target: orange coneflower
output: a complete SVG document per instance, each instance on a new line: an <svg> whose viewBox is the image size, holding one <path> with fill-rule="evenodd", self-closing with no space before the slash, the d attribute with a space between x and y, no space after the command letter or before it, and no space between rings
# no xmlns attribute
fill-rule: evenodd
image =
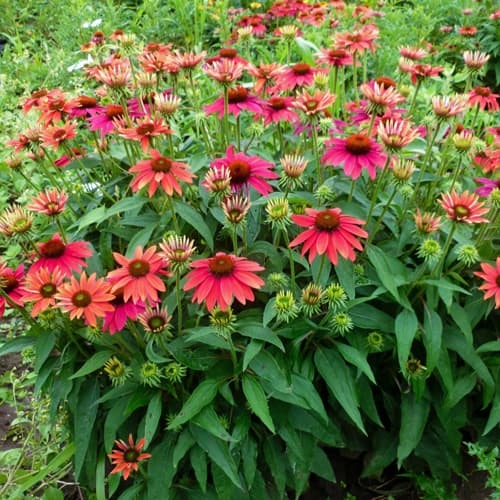
<svg viewBox="0 0 500 500"><path fill-rule="evenodd" d="M123 478L127 480L131 472L138 470L138 463L151 457L152 455L148 453L143 453L142 450L145 444L145 439L141 438L135 444L131 434L129 434L128 440L128 444L121 440L116 440L115 443L119 449L112 450L112 453L108 455L115 467L110 473L113 474L123 472Z"/></svg>
<svg viewBox="0 0 500 500"><path fill-rule="evenodd" d="M40 136L42 146L46 147L50 147L55 150L62 144L76 137L76 124L69 121L61 125L50 125L41 131Z"/></svg>
<svg viewBox="0 0 500 500"><path fill-rule="evenodd" d="M205 302L208 310L213 310L216 306L225 311L232 303L234 298L244 305L247 300L254 301L254 295L253 290L264 286L264 281L254 273L264 269L261 265L246 258L219 252L214 257L196 260L190 264L193 270L188 273L186 282L183 290L195 289L192 300L200 303Z"/></svg>
<svg viewBox="0 0 500 500"><path fill-rule="evenodd" d="M60 269L49 270L43 267L34 271L31 270L27 273L25 281L22 287L22 302L33 302L33 306L31 312L33 318L47 309L54 307L56 303L55 296L64 280L65 276Z"/></svg>
<svg viewBox="0 0 500 500"><path fill-rule="evenodd" d="M296 246L303 243L301 254L305 255L309 251L308 261L312 262L316 256L326 254L334 265L338 265L338 254L351 261L355 260L355 249L362 250L362 245L357 237L366 238L369 234L358 226L363 225L365 221L342 213L340 208L320 210L305 208L305 215L297 214L290 215L292 219L298 226L308 228L290 242L290 247Z"/></svg>
<svg viewBox="0 0 500 500"><path fill-rule="evenodd" d="M484 291L484 300L494 297L496 310L500 308L500 257L497 257L495 266L487 263L480 263L481 271L474 272L475 275L485 280L485 283L478 287L479 289Z"/></svg>
<svg viewBox="0 0 500 500"><path fill-rule="evenodd" d="M64 190L59 190L55 188L47 189L43 192L41 192L36 196L32 198L32 203L26 206L29 210L50 216L54 216L62 213L65 208L66 203L68 199L68 196Z"/></svg>
<svg viewBox="0 0 500 500"><path fill-rule="evenodd" d="M159 301L158 293L166 290L165 284L159 276L167 274L166 268L167 264L161 254L157 253L155 244L145 250L139 245L135 250L133 256L129 258L116 252L112 252L116 262L122 266L109 272L107 277L112 283L112 293L123 288L123 297L125 302L131 300L135 303L141 301L145 303L155 304Z"/></svg>
<svg viewBox="0 0 500 500"><path fill-rule="evenodd" d="M97 327L97 317L104 317L107 311L111 311L114 307L110 302L115 298L110 292L110 284L102 278L97 278L96 273L87 276L84 270L79 277L71 276L68 282L61 284L57 293L55 294L56 306L69 314L71 320L78 318L84 317L87 325Z"/></svg>
<svg viewBox="0 0 500 500"><path fill-rule="evenodd" d="M120 125L116 127L116 131L120 136L130 140L134 140L139 142L143 151L147 152L151 144L152 138L158 136L172 134L173 132L167 124L160 118L153 118L145 117L136 121L135 126L129 127Z"/></svg>

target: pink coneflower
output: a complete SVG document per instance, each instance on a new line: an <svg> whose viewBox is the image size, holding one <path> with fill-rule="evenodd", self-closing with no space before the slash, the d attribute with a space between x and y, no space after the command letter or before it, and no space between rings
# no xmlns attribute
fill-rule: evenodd
<svg viewBox="0 0 500 500"><path fill-rule="evenodd" d="M24 276L24 265L22 264L15 269L11 269L5 262L0 262L0 288L3 292L0 296L0 317L3 317L6 305L12 306L13 304L23 308L22 293L22 284Z"/></svg>
<svg viewBox="0 0 500 500"><path fill-rule="evenodd" d="M456 94L451 96L435 96L431 99L433 111L438 120L445 120L456 116L465 112L467 108L466 96Z"/></svg>
<svg viewBox="0 0 500 500"><path fill-rule="evenodd" d="M230 145L226 151L225 157L213 161L210 166L217 168L224 166L229 169L231 180L230 184L233 191L238 191L243 189L248 190L252 187L264 197L272 191L272 187L266 180L278 178L278 174L272 170L273 164L257 156L249 156L242 152L234 152L234 146Z"/></svg>
<svg viewBox="0 0 500 500"><path fill-rule="evenodd" d="M317 64L324 64L330 67L340 67L349 66L353 64L353 59L352 55L347 50L343 49L320 49L320 54L316 55L316 60Z"/></svg>
<svg viewBox="0 0 500 500"><path fill-rule="evenodd" d="M222 60L226 59L238 62L244 66L242 67L247 67L248 61L239 55L237 50L233 47L223 47L219 49L217 56L211 59L214 60Z"/></svg>
<svg viewBox="0 0 500 500"><path fill-rule="evenodd" d="M201 70L211 78L224 85L228 85L239 79L242 75L245 65L240 62L240 61L228 58L223 58L203 65Z"/></svg>
<svg viewBox="0 0 500 500"><path fill-rule="evenodd" d="M97 278L95 272L87 277L84 270L78 278L71 276L69 281L61 284L57 293L55 294L56 306L68 313L71 320L78 318L84 317L86 324L95 327L97 326L97 318L101 318L105 316L106 312L114 309L110 302L114 297L109 291L110 285L102 278Z"/></svg>
<svg viewBox="0 0 500 500"><path fill-rule="evenodd" d="M340 208L320 210L305 208L305 215L294 214L290 217L298 226L308 228L290 242L290 248L303 243L301 254L305 255L309 251L308 259L311 264L316 256L325 254L334 265L338 265L338 254L351 261L355 260L355 249L362 251L363 247L357 237L367 238L368 233L359 227L365 223L365 221L342 213Z"/></svg>
<svg viewBox="0 0 500 500"><path fill-rule="evenodd" d="M266 126L272 123L287 122L292 123L299 120L299 116L292 108L293 97L273 96L262 102L261 114L264 118L264 125Z"/></svg>
<svg viewBox="0 0 500 500"><path fill-rule="evenodd" d="M250 94L246 88L242 86L237 86L228 90L228 113L236 117L239 116L240 112L244 110L257 114L261 114L262 110L262 100L256 96ZM222 119L224 115L224 98L220 97L211 104L204 107L205 114L210 114L217 113L219 118Z"/></svg>
<svg viewBox="0 0 500 500"><path fill-rule="evenodd" d="M158 275L163 275L167 274L165 269L167 264L161 255L156 252L156 246L154 245L144 250L141 245L136 248L132 257L128 258L122 255L117 252L113 252L114 258L122 267L109 272L107 277L112 284L112 293L123 288L123 298L126 303L130 300L136 304L140 302L146 303L155 304L159 301L158 292L162 292L166 290L165 284Z"/></svg>
<svg viewBox="0 0 500 500"><path fill-rule="evenodd" d="M481 216L488 213L489 209L488 207L483 207L484 203L479 201L478 197L476 194L465 191L459 194L453 189L451 193L442 193L441 198L438 202L446 212L449 219L458 222L473 224L489 222L489 220Z"/></svg>
<svg viewBox="0 0 500 500"><path fill-rule="evenodd" d="M418 63L412 65L409 69L412 83L415 85L418 81L428 78L440 75L444 68L440 66L431 66L430 64Z"/></svg>
<svg viewBox="0 0 500 500"><path fill-rule="evenodd" d="M251 202L245 194L237 193L232 193L232 194L223 199L221 203L222 209L225 217L228 222L236 225L242 222L247 214L251 207Z"/></svg>
<svg viewBox="0 0 500 500"><path fill-rule="evenodd" d="M74 147L69 149L69 154L65 154L61 156L54 160L54 166L62 168L68 165L76 159L79 159L86 155L86 151L82 148L76 148Z"/></svg>
<svg viewBox="0 0 500 500"><path fill-rule="evenodd" d="M155 118L145 117L141 119L138 119L134 126L130 127L126 126L117 126L116 131L120 136L130 140L134 140L139 142L143 151L147 153L154 137L165 135L172 134L173 132L168 125L164 123L162 118Z"/></svg>
<svg viewBox="0 0 500 500"><path fill-rule="evenodd" d="M55 303L55 295L58 291L65 278L64 274L58 269L51 271L43 267L34 272L30 269L22 286L22 302L33 302L33 306L31 312L31 316L35 317L47 309L54 307Z"/></svg>
<svg viewBox="0 0 500 500"><path fill-rule="evenodd" d="M314 94L310 93L304 88L301 92L297 93L294 101L293 102L293 106L305 113L309 117L318 115L328 109L334 102L337 96L332 94L327 90L316 90Z"/></svg>
<svg viewBox="0 0 500 500"><path fill-rule="evenodd" d="M372 81L361 84L359 88L361 92L367 99L369 103L367 113L380 115L388 109L393 109L396 105L405 101L405 97L399 93L395 86L384 84L384 80L380 81Z"/></svg>
<svg viewBox="0 0 500 500"><path fill-rule="evenodd" d="M217 166L212 166L209 168L201 185L205 187L210 193L219 198L222 198L230 194L231 188L231 173L229 168L224 164Z"/></svg>
<svg viewBox="0 0 500 500"><path fill-rule="evenodd" d="M57 215L64 211L68 196L64 190L58 190L55 188L47 189L43 192L40 192L37 196L33 197L32 202L27 207L29 210L51 216Z"/></svg>
<svg viewBox="0 0 500 500"><path fill-rule="evenodd" d="M475 193L482 197L487 197L491 194L493 190L497 189L500 190L500 178L494 179L479 177L474 180L481 185L475 189Z"/></svg>
<svg viewBox="0 0 500 500"><path fill-rule="evenodd" d="M361 133L357 133L344 138L331 139L325 143L328 148L322 157L321 162L335 166L343 164L344 174L355 180L360 176L363 169L367 169L369 176L372 180L376 178L376 167L382 168L387 158L379 144L366 135Z"/></svg>
<svg viewBox="0 0 500 500"><path fill-rule="evenodd" d="M115 104L109 104L103 107L101 105L89 110L89 116L88 120L90 124L90 131L100 131L102 137L104 137L115 129L115 120L123 117L125 113L124 109L121 105Z"/></svg>
<svg viewBox="0 0 500 500"><path fill-rule="evenodd" d="M206 50L198 53L190 52L185 52L183 53L177 50L174 50L174 57L176 62L181 69L186 70L192 70L201 63L206 55Z"/></svg>
<svg viewBox="0 0 500 500"><path fill-rule="evenodd" d="M131 189L135 192L148 185L148 196L152 197L160 186L170 197L175 192L180 195L183 193L179 181L191 184L196 176L189 171L189 165L184 163L175 161L163 155L155 149L151 149L149 152L151 159L140 161L130 168L129 172L136 174L131 183Z"/></svg>
<svg viewBox="0 0 500 500"><path fill-rule="evenodd" d="M475 87L469 92L469 96L467 101L469 105L473 106L477 105L481 110L486 110L489 112L495 112L499 111L500 107L498 101L500 97L500 94L496 94L491 91L489 87Z"/></svg>
<svg viewBox="0 0 500 500"><path fill-rule="evenodd" d="M130 65L127 60L119 59L116 62L108 66L97 69L93 75L95 80L102 83L111 88L117 89L127 87L132 80L132 71Z"/></svg>
<svg viewBox="0 0 500 500"><path fill-rule="evenodd" d="M30 273L38 271L40 268L45 267L52 272L59 268L65 276L70 276L75 272L79 272L82 268L88 266L84 259L93 255L88 242L82 241L78 241L66 243L61 239L59 233L55 233L47 242L37 244L37 252L39 256L37 260L30 266Z"/></svg>
<svg viewBox="0 0 500 500"><path fill-rule="evenodd" d="M335 36L335 40L337 48L346 50L352 53L356 52L360 54L368 50L375 52L375 41L379 36L379 29L373 24L367 24L358 29L347 32L337 32Z"/></svg>
<svg viewBox="0 0 500 500"><path fill-rule="evenodd" d="M174 273L183 271L189 262L196 249L194 241L184 236L174 235L170 235L159 244L161 250L159 253L166 261L169 267Z"/></svg>
<svg viewBox="0 0 500 500"><path fill-rule="evenodd" d="M276 77L276 87L282 91L292 90L297 87L310 86L314 83L314 75L319 71L324 71L315 68L304 62L300 62L286 68Z"/></svg>
<svg viewBox="0 0 500 500"><path fill-rule="evenodd" d="M411 123L403 119L396 120L390 119L384 119L379 122L377 129L378 137L389 151L393 152L405 147L420 136L418 129L414 129Z"/></svg>
<svg viewBox="0 0 500 500"><path fill-rule="evenodd" d="M83 95L70 99L67 104L72 107L69 113L69 117L87 117L89 114L89 110L95 108L98 104L98 100L93 97Z"/></svg>
<svg viewBox="0 0 500 500"><path fill-rule="evenodd" d="M254 301L253 289L258 289L264 285L264 281L254 273L264 269L261 265L248 259L218 251L214 257L196 260L190 264L193 270L188 273L184 287L186 291L195 288L192 301L196 301L200 304L205 302L207 308L210 312L216 306L225 311L232 303L234 298L244 305L247 300Z"/></svg>
<svg viewBox="0 0 500 500"><path fill-rule="evenodd" d="M263 95L266 91L272 93L274 90L274 84L279 76L283 71L284 67L275 62L269 63L260 62L258 67L250 64L249 64L246 69L248 73L256 79L254 83L254 92L258 95Z"/></svg>
<svg viewBox="0 0 500 500"><path fill-rule="evenodd" d="M398 48L400 55L406 59L414 61L419 60L427 56L428 52L424 49L417 47L403 46Z"/></svg>
<svg viewBox="0 0 500 500"><path fill-rule="evenodd" d="M146 443L144 438L139 439L137 443L134 443L131 433L128 438L128 444L121 440L116 440L115 445L119 448L113 450L111 454L108 455L115 467L110 473L113 474L123 472L123 477L126 481L132 471L138 471L138 462L145 460L151 457L152 455L148 453L143 453L142 449Z"/></svg>
<svg viewBox="0 0 500 500"><path fill-rule="evenodd" d="M477 71L483 67L487 62L490 58L490 55L486 53L478 51L464 51L463 55L463 59L465 64L469 70Z"/></svg>
<svg viewBox="0 0 500 500"><path fill-rule="evenodd" d="M114 297L110 302L113 307L113 310L108 311L104 314L102 329L108 332L112 335L122 330L125 326L128 319L134 322L145 309L145 304L141 301L134 303L130 301L125 302L123 298L123 289L119 289L112 292Z"/></svg>
<svg viewBox="0 0 500 500"><path fill-rule="evenodd" d="M156 304L154 307L148 306L146 308L142 313L138 315L137 319L144 329L147 335L150 334L158 334L169 329L171 325L170 322L172 318L168 313L167 307Z"/></svg>
<svg viewBox="0 0 500 500"><path fill-rule="evenodd" d="M500 257L497 257L495 266L488 263L480 263L481 271L474 272L475 275L481 278L485 281L479 288L479 289L484 291L484 300L494 297L496 310L500 308Z"/></svg>
<svg viewBox="0 0 500 500"><path fill-rule="evenodd" d="M69 121L61 125L50 125L41 131L40 137L41 141L41 145L45 147L49 147L55 150L62 144L67 142L76 137L76 124Z"/></svg>

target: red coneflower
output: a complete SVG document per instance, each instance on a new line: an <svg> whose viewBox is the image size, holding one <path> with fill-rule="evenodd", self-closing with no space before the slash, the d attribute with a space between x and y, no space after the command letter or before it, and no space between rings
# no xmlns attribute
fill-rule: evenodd
<svg viewBox="0 0 500 500"><path fill-rule="evenodd" d="M458 34L465 37L470 37L474 36L477 32L477 28L473 26L463 26L458 29Z"/></svg>
<svg viewBox="0 0 500 500"><path fill-rule="evenodd" d="M226 151L225 157L213 161L210 166L212 167L219 168L224 166L229 169L231 179L230 184L233 191L244 189L248 190L252 187L264 197L272 191L272 186L266 181L269 179L275 179L279 177L277 173L272 170L273 164L257 156L249 156L242 152L234 152L234 146L230 145Z"/></svg>
<svg viewBox="0 0 500 500"><path fill-rule="evenodd" d="M151 159L140 161L130 168L129 172L136 174L130 185L133 191L136 192L146 186L148 186L148 196L152 198L159 186L170 196L175 192L180 195L183 193L179 181L185 182L191 184L196 176L189 171L189 165L184 163L175 161L163 155L155 149L151 149L149 152Z"/></svg>
<svg viewBox="0 0 500 500"><path fill-rule="evenodd" d="M38 101L38 107L40 114L38 121L46 125L62 120L71 112L73 106L67 98L66 94L60 89L53 89L49 91L42 97Z"/></svg>
<svg viewBox="0 0 500 500"><path fill-rule="evenodd" d="M343 49L320 49L320 53L316 57L316 62L319 64L324 64L330 67L340 67L349 66L353 64L353 59L352 55L347 50Z"/></svg>
<svg viewBox="0 0 500 500"><path fill-rule="evenodd" d="M128 258L116 252L113 252L114 260L123 267L108 272L107 278L112 282L112 293L123 288L123 297L125 302L131 300L135 303L141 301L145 303L155 304L159 301L158 293L166 290L165 284L158 275L166 275L167 271L165 269L167 264L160 253L156 253L156 246L154 245L144 250L141 245L136 248L132 257Z"/></svg>
<svg viewBox="0 0 500 500"><path fill-rule="evenodd" d="M499 111L500 107L498 101L500 94L496 94L491 91L489 87L475 87L469 92L469 96L467 102L469 105L473 106L477 105L481 110L486 110L490 112L495 112Z"/></svg>
<svg viewBox="0 0 500 500"><path fill-rule="evenodd" d="M434 213L425 212L423 214L418 207L414 216L415 225L418 231L422 233L431 233L437 231L440 227L440 223L441 217L436 217Z"/></svg>
<svg viewBox="0 0 500 500"><path fill-rule="evenodd" d="M34 302L30 316L35 317L42 312L55 306L55 295L58 291L60 286L63 282L65 277L63 273L58 269L50 271L46 268L41 268L36 271L30 270L27 275L22 287L22 302Z"/></svg>
<svg viewBox="0 0 500 500"><path fill-rule="evenodd" d="M133 321L137 319L139 314L145 311L145 304L141 301L134 303L130 301L126 302L123 299L123 289L119 289L111 293L115 296L110 302L114 309L106 312L103 319L103 323L102 327L103 331L108 331L112 335L120 331L124 328L127 321L129 319Z"/></svg>
<svg viewBox="0 0 500 500"><path fill-rule="evenodd" d="M489 208L483 206L484 203L479 201L478 195L465 191L459 194L453 189L451 193L442 193L441 198L438 202L446 212L449 219L459 222L473 224L489 222L489 220L481 216L489 212Z"/></svg>
<svg viewBox="0 0 500 500"><path fill-rule="evenodd" d="M143 453L142 449L146 443L144 438L139 439L137 443L135 443L131 434L129 434L128 440L128 444L121 440L116 440L115 445L119 448L112 450L112 454L107 454L115 467L110 473L113 474L123 472L123 477L126 481L132 471L138 471L138 463L151 457L152 455L148 453Z"/></svg>
<svg viewBox="0 0 500 500"><path fill-rule="evenodd" d="M262 109L262 100L258 97L251 94L249 92L245 87L240 86L228 89L228 113L236 117L239 116L240 112L244 110L261 115ZM217 113L219 118L222 119L224 115L224 98L220 97L211 104L204 107L205 114L210 114Z"/></svg>
<svg viewBox="0 0 500 500"><path fill-rule="evenodd" d="M338 254L351 261L355 260L354 248L361 251L363 247L357 237L367 238L368 233L359 227L365 223L365 221L342 213L340 208L320 210L305 208L306 215L294 214L290 216L297 225L307 228L289 243L290 248L303 243L301 254L305 255L309 251L308 261L312 262L316 256L326 254L334 265L338 265Z"/></svg>
<svg viewBox="0 0 500 500"><path fill-rule="evenodd" d="M102 278L97 278L94 272L88 278L84 270L78 278L71 276L69 281L61 284L55 296L56 306L69 314L71 320L78 318L84 317L87 325L97 327L97 317L103 317L107 311L113 310L113 306L110 302L114 299L114 295L109 292L110 284Z"/></svg>
<svg viewBox="0 0 500 500"><path fill-rule="evenodd" d="M88 242L80 241L65 243L61 238L59 233L55 233L47 242L37 244L37 251L39 258L30 266L30 272L35 272L44 267L52 272L59 268L65 276L71 276L75 270L77 273L82 267L86 267L87 263L83 260L93 255Z"/></svg>
<svg viewBox="0 0 500 500"><path fill-rule="evenodd" d="M24 114L28 113L30 109L34 108L38 108L40 102L48 93L48 89L43 88L34 92L27 98L25 98L22 104L22 110Z"/></svg>
<svg viewBox="0 0 500 500"><path fill-rule="evenodd" d="M192 301L196 301L200 304L205 301L208 311L212 310L217 306L222 310L226 310L232 303L234 298L244 305L247 300L254 301L254 294L252 288L257 289L264 285L264 281L254 273L264 269L261 265L251 260L222 252L218 252L214 257L198 260L191 263L193 270L188 273L186 282L184 286L185 291L195 288Z"/></svg>
<svg viewBox="0 0 500 500"><path fill-rule="evenodd" d="M320 160L324 163L336 166L343 164L344 174L355 180L360 176L363 169L367 169L369 175L372 180L376 177L376 167L382 168L387 158L379 144L366 135L361 133L351 135L346 138L340 138L332 139L326 142L328 148Z"/></svg>
<svg viewBox="0 0 500 500"><path fill-rule="evenodd" d="M484 291L484 300L494 297L495 301L495 307L496 309L500 308L500 257L497 257L495 266L488 263L480 263L481 271L474 272L475 275L485 280L485 283L478 287L479 289Z"/></svg>
<svg viewBox="0 0 500 500"><path fill-rule="evenodd" d="M58 190L55 188L47 189L43 192L41 192L36 196L32 198L32 203L27 205L27 209L50 216L58 215L64 211L68 196L64 190Z"/></svg>

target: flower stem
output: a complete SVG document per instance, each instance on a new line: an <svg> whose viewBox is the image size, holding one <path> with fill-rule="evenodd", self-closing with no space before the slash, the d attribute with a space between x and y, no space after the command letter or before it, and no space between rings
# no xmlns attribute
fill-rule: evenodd
<svg viewBox="0 0 500 500"><path fill-rule="evenodd" d="M177 309L178 331L178 335L181 335L183 322L182 307L182 293L180 285L180 273L176 271L175 276L176 295L177 303Z"/></svg>
<svg viewBox="0 0 500 500"><path fill-rule="evenodd" d="M378 230L380 225L382 222L383 218L396 194L397 190L396 187L393 187L393 190L389 198L384 204L382 212L376 222L374 227L370 232L366 245L369 245L373 240Z"/></svg>
<svg viewBox="0 0 500 500"><path fill-rule="evenodd" d="M427 146L421 166L419 174L415 187L415 197L417 197L419 188L423 178L424 173L427 169L431 154L432 148L437 137L439 130L439 124L436 124L436 126L429 142Z"/></svg>
<svg viewBox="0 0 500 500"><path fill-rule="evenodd" d="M439 277L442 271L443 266L445 262L449 249L451 245L454 233L456 229L456 224L453 224L443 248L441 257L432 272L432 275Z"/></svg>

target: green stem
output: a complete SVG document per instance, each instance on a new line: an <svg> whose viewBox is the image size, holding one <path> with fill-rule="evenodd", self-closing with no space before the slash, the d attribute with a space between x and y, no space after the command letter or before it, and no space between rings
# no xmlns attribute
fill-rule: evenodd
<svg viewBox="0 0 500 500"><path fill-rule="evenodd" d="M288 250L289 258L290 271L291 285L292 292L295 294L296 288L296 281L295 268L292 251L289 245L290 244L290 240L288 234L286 230L283 230L283 235L286 246Z"/></svg>
<svg viewBox="0 0 500 500"><path fill-rule="evenodd" d="M321 168L319 151L318 144L318 138L316 124L316 118L313 116L310 121L314 155L316 163L317 171L317 177L318 187L322 185L323 181L322 168Z"/></svg>
<svg viewBox="0 0 500 500"><path fill-rule="evenodd" d="M441 256L438 262L432 271L432 275L439 277L442 271L443 266L445 262L449 249L451 245L454 233L456 229L456 224L452 222L452 227L449 233L446 241L443 248Z"/></svg>
<svg viewBox="0 0 500 500"><path fill-rule="evenodd" d="M378 198L379 193L385 182L385 179L387 175L388 169L389 164L391 159L390 153L387 158L381 173L376 180L374 191L372 195L371 202L367 216L366 221L367 225L369 223Z"/></svg>
<svg viewBox="0 0 500 500"><path fill-rule="evenodd" d="M229 143L228 130L229 126L228 118L229 92L229 88L225 85L223 88L223 115L222 126L223 130L222 145L223 150L225 151Z"/></svg>
<svg viewBox="0 0 500 500"><path fill-rule="evenodd" d="M359 91L357 81L357 56L358 52L354 50L353 55L353 63L352 67L353 71L353 85L355 93L355 100L358 105L359 103Z"/></svg>
<svg viewBox="0 0 500 500"><path fill-rule="evenodd" d="M430 140L427 146L421 166L418 178L415 187L415 197L417 197L419 188L423 178L423 176L427 169L431 154L433 146L437 137L439 130L439 124L437 123Z"/></svg>
<svg viewBox="0 0 500 500"><path fill-rule="evenodd" d="M416 103L417 95L419 91L422 81L421 79L418 79L416 85L415 89L410 106L408 112L408 119L411 117Z"/></svg>
<svg viewBox="0 0 500 500"><path fill-rule="evenodd" d="M396 194L397 190L396 187L393 187L393 190L388 200L384 204L382 212L376 222L374 227L370 232L366 245L369 245L373 240L378 230L380 225L382 222L383 218L389 207Z"/></svg>
<svg viewBox="0 0 500 500"><path fill-rule="evenodd" d="M169 208L172 217L172 221L174 226L175 232L180 235L181 234L173 203L172 197L167 195L167 204Z"/></svg>
<svg viewBox="0 0 500 500"><path fill-rule="evenodd" d="M181 335L183 322L182 307L182 291L180 285L180 273L176 271L175 276L176 295L177 305L177 309L178 331L178 335Z"/></svg>

